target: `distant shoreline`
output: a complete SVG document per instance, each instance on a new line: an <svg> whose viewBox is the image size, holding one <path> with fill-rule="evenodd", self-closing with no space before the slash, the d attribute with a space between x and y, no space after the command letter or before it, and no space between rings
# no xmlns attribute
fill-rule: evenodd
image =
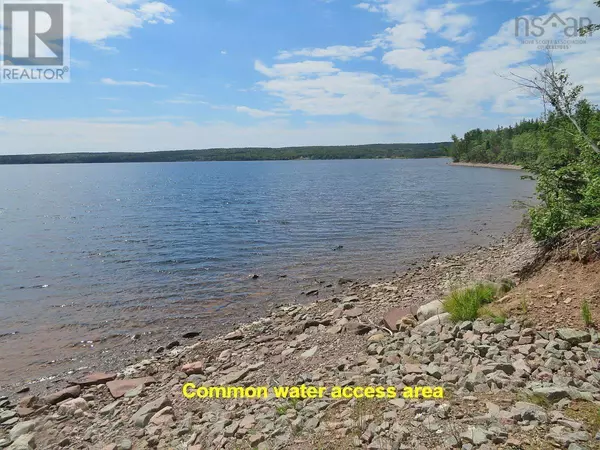
<svg viewBox="0 0 600 450"><path fill-rule="evenodd" d="M448 165L455 166L473 167L486 168L496 169L509 170L524 170L521 166L506 164L479 163L454 162L452 162Z"/></svg>

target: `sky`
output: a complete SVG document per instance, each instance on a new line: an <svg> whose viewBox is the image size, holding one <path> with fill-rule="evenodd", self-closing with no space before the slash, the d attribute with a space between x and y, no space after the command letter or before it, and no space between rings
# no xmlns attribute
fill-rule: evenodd
<svg viewBox="0 0 600 450"><path fill-rule="evenodd" d="M204 0L71 0L71 82L62 84L0 84L0 154L117 151L141 151L235 147L321 145L446 141L473 128L494 128L541 115L542 103L506 78L511 72L530 77L543 61L538 42L524 41L523 27L517 37L514 19L539 17L544 20L555 14L569 25L572 19L600 22L600 9L590 0L459 0L455 2L415 0ZM567 69L575 82L585 85L585 97L600 104L600 32L552 52L557 65ZM537 39L566 38L563 26L553 17L543 28L544 34Z"/></svg>

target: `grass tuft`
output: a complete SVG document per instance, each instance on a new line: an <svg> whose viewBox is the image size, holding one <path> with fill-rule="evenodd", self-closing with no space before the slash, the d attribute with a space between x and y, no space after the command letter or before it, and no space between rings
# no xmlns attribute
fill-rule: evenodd
<svg viewBox="0 0 600 450"><path fill-rule="evenodd" d="M582 305L581 310L582 318L586 326L589 327L593 326L593 320L591 310L590 311L590 306L587 300L585 300Z"/></svg>
<svg viewBox="0 0 600 450"><path fill-rule="evenodd" d="M478 318L480 309L485 305L491 303L496 297L498 293L498 289L496 285L489 283L479 283L474 286L468 288L456 290L451 292L444 302L444 308L450 314L451 320L455 322L466 321L472 321Z"/></svg>

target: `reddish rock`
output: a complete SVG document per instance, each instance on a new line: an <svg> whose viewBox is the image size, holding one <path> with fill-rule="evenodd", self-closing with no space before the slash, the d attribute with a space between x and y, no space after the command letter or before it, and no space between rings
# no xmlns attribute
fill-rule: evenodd
<svg viewBox="0 0 600 450"><path fill-rule="evenodd" d="M108 382L115 380L117 374L111 373L106 373L99 372L93 373L87 375L79 380L73 381L70 383L85 387L102 384L106 384Z"/></svg>
<svg viewBox="0 0 600 450"><path fill-rule="evenodd" d="M413 308L394 308L385 313L383 318L383 322L384 326L393 331L397 331L397 322L406 316L413 317L415 312Z"/></svg>
<svg viewBox="0 0 600 450"><path fill-rule="evenodd" d="M142 377L144 378L127 379L111 381L105 384L108 387L111 394L114 398L119 398L123 396L128 391L137 387L141 385L146 385L156 383L156 380L152 377Z"/></svg>
<svg viewBox="0 0 600 450"><path fill-rule="evenodd" d="M42 398L42 401L50 405L53 405L70 398L77 398L81 393L81 387L77 385L62 390L53 394L51 394Z"/></svg>
<svg viewBox="0 0 600 450"><path fill-rule="evenodd" d="M181 370L188 375L197 374L202 374L204 369L204 365L203 361L198 361L192 363L186 364L183 366Z"/></svg>
<svg viewBox="0 0 600 450"><path fill-rule="evenodd" d="M20 399L18 405L19 407L28 408L32 408L38 401L38 397L34 396L29 395L31 396L26 396Z"/></svg>

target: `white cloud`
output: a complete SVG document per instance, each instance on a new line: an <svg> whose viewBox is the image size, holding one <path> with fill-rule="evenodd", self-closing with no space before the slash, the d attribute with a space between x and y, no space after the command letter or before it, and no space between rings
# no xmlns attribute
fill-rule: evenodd
<svg viewBox="0 0 600 450"><path fill-rule="evenodd" d="M415 23L403 23L386 29L377 39L380 45L385 46L390 46L394 48L422 48L425 46L423 42L427 34L427 29L423 24L414 22Z"/></svg>
<svg viewBox="0 0 600 450"><path fill-rule="evenodd" d="M417 48L397 49L385 54L382 60L384 63L402 70L410 70L418 73L425 78L435 78L445 73L457 69L454 65L443 60L454 51L448 47L441 47L435 49L425 50Z"/></svg>
<svg viewBox="0 0 600 450"><path fill-rule="evenodd" d="M102 84L114 86L126 86L143 87L160 88L166 86L155 84L150 82L142 81L118 81L111 78L104 78L100 80Z"/></svg>
<svg viewBox="0 0 600 450"><path fill-rule="evenodd" d="M71 32L73 38L103 47L103 41L112 38L129 36L132 29L143 27L145 23L154 24L161 23L170 24L174 22L171 16L176 10L167 4L162 2L139 0L119 0L115 1L103 0L71 0Z"/></svg>
<svg viewBox="0 0 600 450"><path fill-rule="evenodd" d="M277 116L278 114L274 112L257 109L250 108L245 106L237 106L236 109L237 112L247 114L254 118L263 118Z"/></svg>
<svg viewBox="0 0 600 450"><path fill-rule="evenodd" d="M264 75L269 77L288 76L292 77L309 74L319 74L339 72L339 69L335 68L332 62L324 61L306 61L294 63L280 64L276 64L269 68L259 61L255 61L255 69Z"/></svg>
<svg viewBox="0 0 600 450"><path fill-rule="evenodd" d="M293 51L284 51L280 52L276 59L283 60L289 59L295 56L301 56L313 58L329 58L343 60L350 60L350 59L363 57L374 50L376 46L366 46L362 47L337 45L335 46L331 46L324 48L305 49Z"/></svg>

